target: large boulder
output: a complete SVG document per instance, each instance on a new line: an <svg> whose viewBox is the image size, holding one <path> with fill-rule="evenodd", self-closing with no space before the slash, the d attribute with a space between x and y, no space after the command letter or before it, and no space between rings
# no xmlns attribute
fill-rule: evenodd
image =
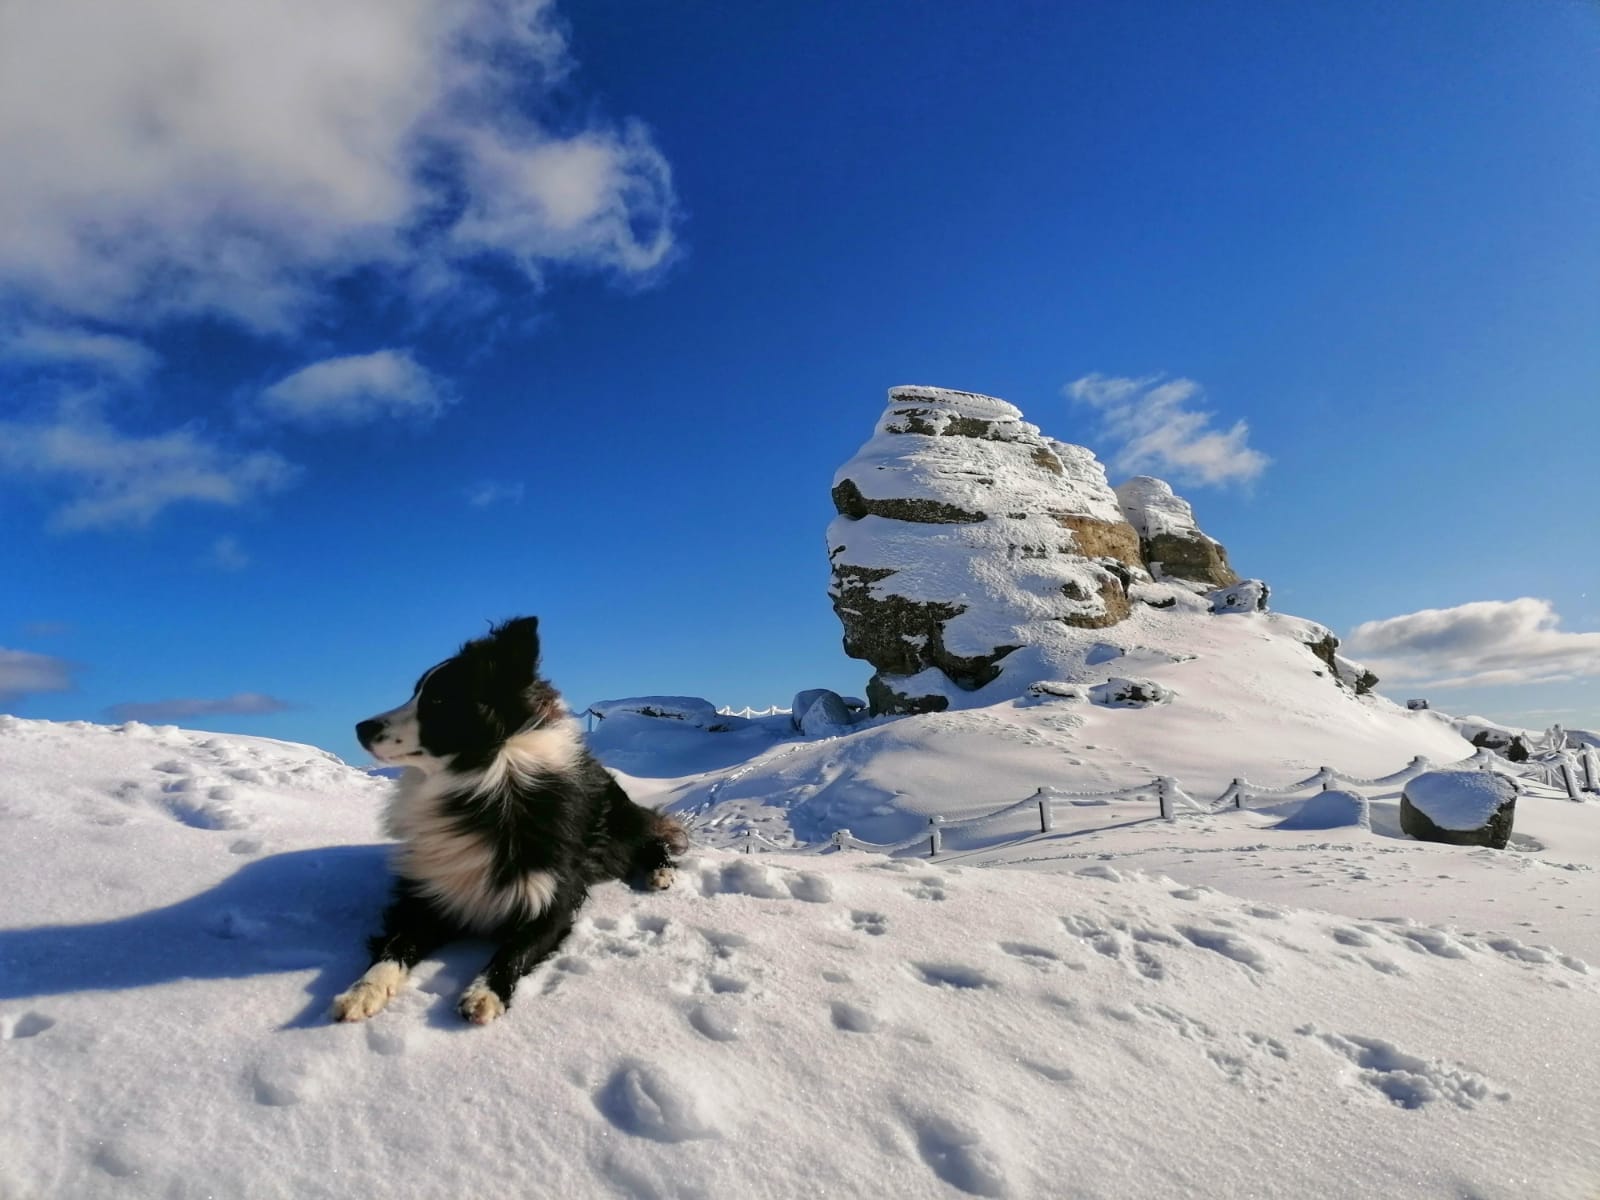
<svg viewBox="0 0 1600 1200"><path fill-rule="evenodd" d="M1137 476L1116 487L1115 493L1126 520L1139 533L1141 558L1154 577L1186 580L1219 588L1237 584L1240 578L1230 566L1224 546L1200 531L1188 502L1176 495L1165 481L1147 476Z"/></svg>
<svg viewBox="0 0 1600 1200"><path fill-rule="evenodd" d="M948 706L948 689L976 690L996 679L1007 656L1064 628L1100 628L1120 622L1129 614L1128 585L1147 576L1139 556L1140 537L1125 519L1102 467L1088 450L1047 439L1006 401L976 394L923 387L894 388L873 437L837 473L831 494L838 514L828 531L833 606L844 627L844 651L874 665L867 696L874 712L934 711Z"/></svg>
<svg viewBox="0 0 1600 1200"><path fill-rule="evenodd" d="M791 707L791 722L796 730L810 737L836 736L849 730L854 720L854 714L847 700L829 689L808 689L797 694Z"/></svg>
<svg viewBox="0 0 1600 1200"><path fill-rule="evenodd" d="M1400 807L1401 830L1420 840L1504 849L1512 832L1518 787L1516 781L1493 770L1444 770L1421 773L1404 785Z"/></svg>

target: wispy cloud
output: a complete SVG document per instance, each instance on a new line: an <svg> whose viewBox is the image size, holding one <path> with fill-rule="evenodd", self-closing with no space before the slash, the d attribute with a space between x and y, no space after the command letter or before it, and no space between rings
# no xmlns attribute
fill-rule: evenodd
<svg viewBox="0 0 1600 1200"><path fill-rule="evenodd" d="M67 326L28 325L12 331L4 337L4 357L13 362L36 366L56 366L83 369L129 382L141 380L160 363L159 356L140 342L128 337Z"/></svg>
<svg viewBox="0 0 1600 1200"><path fill-rule="evenodd" d="M142 328L183 316L217 316L258 332L292 333L318 312L334 284L357 273L391 295L447 294L482 268L519 273L537 287L553 266L595 270L628 280L647 280L673 256L676 209L670 168L642 125L590 115L574 100L573 61L552 0L343 0L339 3L216 4L200 0L155 0L109 5L93 0L0 6L0 288L36 312Z"/></svg>
<svg viewBox="0 0 1600 1200"><path fill-rule="evenodd" d="M1571 632L1560 629L1560 618L1549 600L1526 597L1508 601L1480 601L1443 609L1431 609L1357 625L1346 640L1343 651L1371 666L1385 681L1423 683L1442 688L1556 682L1600 676L1600 632Z"/></svg>
<svg viewBox="0 0 1600 1200"><path fill-rule="evenodd" d="M525 486L522 482L508 483L493 481L483 481L467 489L465 494L469 504L475 507L487 507L499 503L520 504L524 498Z"/></svg>
<svg viewBox="0 0 1600 1200"><path fill-rule="evenodd" d="M72 531L145 526L171 505L189 503L235 506L290 485L298 470L274 451L232 451L206 438L195 428L183 427L155 434L131 434L112 427L93 403L63 402L51 417L38 421L0 421L0 474L38 479L62 492L65 501L51 519L57 530Z"/></svg>
<svg viewBox="0 0 1600 1200"><path fill-rule="evenodd" d="M71 631L71 625L66 622L47 620L27 622L23 627L23 631L29 638L44 638L61 636Z"/></svg>
<svg viewBox="0 0 1600 1200"><path fill-rule="evenodd" d="M405 350L384 349L367 354L343 356L322 360L300 369L264 390L260 398L260 411L275 419L306 426L352 425L380 419L428 420L437 416L453 400L447 388Z"/></svg>
<svg viewBox="0 0 1600 1200"><path fill-rule="evenodd" d="M1191 484L1222 484L1247 482L1258 477L1271 460L1248 445L1248 424L1240 419L1225 431L1211 428L1215 413L1196 407L1203 390L1194 380L1153 375L1140 378L1110 377L1095 373L1069 383L1063 390L1066 395L1099 411L1104 435L1119 444L1110 463L1119 472L1131 474L1148 473Z"/></svg>
<svg viewBox="0 0 1600 1200"><path fill-rule="evenodd" d="M217 699L183 698L144 702L127 702L114 705L106 710L108 716L119 721L173 721L220 715L268 715L290 710L295 706L286 701L264 694L244 692Z"/></svg>
<svg viewBox="0 0 1600 1200"><path fill-rule="evenodd" d="M235 537L227 535L218 538L213 542L207 560L210 565L222 571L235 572L245 570L252 561L250 557L242 548Z"/></svg>
<svg viewBox="0 0 1600 1200"><path fill-rule="evenodd" d="M0 703L13 703L33 694L66 692L74 689L73 665L59 658L31 652L0 647Z"/></svg>

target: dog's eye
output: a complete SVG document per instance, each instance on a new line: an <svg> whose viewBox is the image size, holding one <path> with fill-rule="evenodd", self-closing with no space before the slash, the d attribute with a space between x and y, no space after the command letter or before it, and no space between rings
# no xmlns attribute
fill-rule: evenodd
<svg viewBox="0 0 1600 1200"><path fill-rule="evenodd" d="M435 695L433 696L427 696L422 699L422 704L427 707L437 707L443 703L443 698L439 696Z"/></svg>

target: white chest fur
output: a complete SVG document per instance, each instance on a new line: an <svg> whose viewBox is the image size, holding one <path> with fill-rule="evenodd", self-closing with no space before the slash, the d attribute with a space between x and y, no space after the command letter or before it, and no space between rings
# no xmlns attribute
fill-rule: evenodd
<svg viewBox="0 0 1600 1200"><path fill-rule="evenodd" d="M514 792L519 779L564 770L575 760L579 746L574 722L568 721L515 736L481 775L465 778L445 771L425 776L410 773L397 784L385 814L385 830L399 842L393 863L398 874L413 882L427 898L468 928L488 930L513 917L530 918L545 910L555 896L557 878L549 872L534 871L496 882L494 847L486 834L462 829L447 809L451 798L470 791L481 803L503 803Z"/></svg>

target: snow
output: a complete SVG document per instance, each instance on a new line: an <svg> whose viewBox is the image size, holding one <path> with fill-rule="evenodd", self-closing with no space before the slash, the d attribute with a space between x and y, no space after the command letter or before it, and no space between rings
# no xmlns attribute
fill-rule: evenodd
<svg viewBox="0 0 1600 1200"><path fill-rule="evenodd" d="M604 1197L992 1196L1589 1198L1599 1177L1600 1135L1584 1115L1600 1105L1600 806L1525 794L1512 850L1422 844L1397 836L1393 789L1370 788L1371 825L1286 822L1336 794L1152 821L1150 798L1076 802L1067 795L1165 772L1200 797L1239 773L1271 784L1304 777L1322 755L1344 771L1379 776L1421 752L1446 762L1469 748L1433 715L1328 707L1341 690L1297 667L1302 717L1269 730L1208 722L1204 649L1171 704L1128 710L1056 701L870 722L843 737L796 739L786 715L721 734L658 719L601 722L593 741L636 795L700 814L694 855L666 894L599 887L564 950L525 981L507 1018L484 1030L465 1026L453 1005L488 950L464 943L425 963L388 1011L358 1027L328 1024L327 1002L359 974L385 889L385 848L372 842L388 783L306 746L132 724L113 727L0 718L0 1077L0 1195L94 1197L501 1195ZM739 806L791 839L840 815L895 828L1022 798L1046 781L1062 788L1055 828L951 829L943 857L735 852L716 848ZM1285 698L1271 658L1249 661L1271 704ZM1202 728L1173 742L1185 704ZM1158 655L1128 647L1142 675ZM1211 622L1242 629L1266 615Z"/></svg>
<svg viewBox="0 0 1600 1200"><path fill-rule="evenodd" d="M1136 476L1115 487L1115 492L1123 516L1143 538L1152 539L1165 533L1183 538L1212 540L1201 532L1195 520L1191 505L1181 497L1177 496L1166 481L1150 476Z"/></svg>
<svg viewBox="0 0 1600 1200"><path fill-rule="evenodd" d="M1217 615L1266 611L1269 589L1262 580L1246 579L1236 584L1213 590L1207 594L1211 612Z"/></svg>
<svg viewBox="0 0 1600 1200"><path fill-rule="evenodd" d="M1444 770L1421 774L1406 784L1404 794L1409 802L1443 830L1471 830L1483 827L1500 807L1517 796L1518 790L1514 781L1494 771Z"/></svg>

